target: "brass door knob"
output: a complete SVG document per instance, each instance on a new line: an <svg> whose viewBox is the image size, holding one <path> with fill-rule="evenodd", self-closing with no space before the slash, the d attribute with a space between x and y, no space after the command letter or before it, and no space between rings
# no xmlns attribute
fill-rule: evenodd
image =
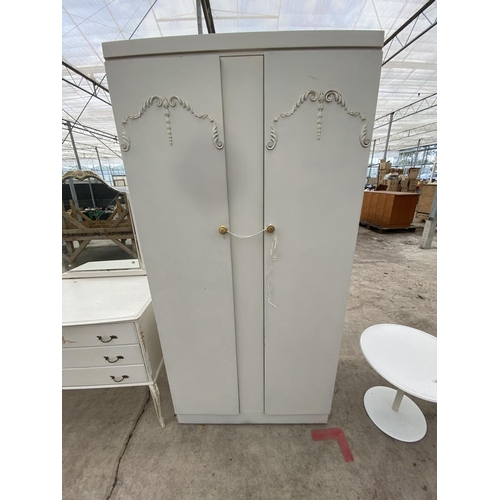
<svg viewBox="0 0 500 500"><path fill-rule="evenodd" d="M273 233L275 230L275 226L271 224L269 224L266 228L267 232L269 233Z"/></svg>
<svg viewBox="0 0 500 500"><path fill-rule="evenodd" d="M226 234L228 232L228 228L225 226L220 226L219 229L219 233L222 234Z"/></svg>

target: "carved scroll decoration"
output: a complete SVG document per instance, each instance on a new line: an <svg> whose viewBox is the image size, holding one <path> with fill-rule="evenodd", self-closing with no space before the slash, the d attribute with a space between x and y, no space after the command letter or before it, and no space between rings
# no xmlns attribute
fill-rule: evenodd
<svg viewBox="0 0 500 500"><path fill-rule="evenodd" d="M194 117L201 119L207 119L212 125L212 140L216 148L220 150L225 146L220 139L217 125L213 117L207 114L198 114L187 101L180 97L176 96L167 97L151 96L144 103L139 113L129 116L122 121L122 142L120 146L123 151L129 151L130 147L130 140L126 132L125 127L129 121L141 118L145 113L153 104L159 107L163 107L165 111L164 113L168 139L171 146L173 146L172 129L170 119L170 108L174 107L178 104L183 108L190 112Z"/></svg>
<svg viewBox="0 0 500 500"><path fill-rule="evenodd" d="M144 333L142 329L139 332L140 340L143 347L144 352L147 352L147 350Z"/></svg>
<svg viewBox="0 0 500 500"><path fill-rule="evenodd" d="M321 139L322 126L324 106L325 102L329 103L333 101L344 109L347 115L361 118L362 126L359 138L361 146L365 148L369 146L372 141L366 137L367 130L366 117L359 112L349 110L343 97L337 90L329 90L325 93L321 90L319 94L315 91L310 90L303 93L295 103L291 110L276 116L272 122L271 129L270 139L265 145L268 150L272 150L275 148L277 141L276 125L280 118L287 118L294 114L301 105L309 99L312 102L318 101L317 134L317 141Z"/></svg>

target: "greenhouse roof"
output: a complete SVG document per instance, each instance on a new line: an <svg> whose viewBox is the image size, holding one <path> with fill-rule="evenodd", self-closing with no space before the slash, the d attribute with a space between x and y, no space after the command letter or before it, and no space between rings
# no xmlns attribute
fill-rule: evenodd
<svg viewBox="0 0 500 500"><path fill-rule="evenodd" d="M190 35L207 32L207 26L213 25L216 33L309 30L381 30L385 32L381 78L373 136L376 152L385 151L391 113L392 117L388 149L394 151L437 142L437 2L417 0L209 0L96 0L62 0L62 158L68 160L75 158L67 126L71 127L80 158L96 158L96 147L101 158L119 159L121 154L108 91L102 49L102 42L155 37ZM204 10L207 3L209 8L205 23Z"/></svg>

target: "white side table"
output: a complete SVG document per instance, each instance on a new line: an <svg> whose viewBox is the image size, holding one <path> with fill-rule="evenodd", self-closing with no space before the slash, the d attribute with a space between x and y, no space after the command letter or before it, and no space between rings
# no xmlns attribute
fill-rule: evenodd
<svg viewBox="0 0 500 500"><path fill-rule="evenodd" d="M163 359L150 292L146 275L111 277L62 279L62 389L82 389L148 386L152 397L160 426L165 427L161 410L160 395L156 382L160 370L163 364Z"/></svg>
<svg viewBox="0 0 500 500"><path fill-rule="evenodd" d="M361 336L360 343L363 354L373 369L398 389L378 386L370 389L365 393L364 400L365 409L373 422L384 432L395 439L406 442L417 442L425 436L427 429L427 423L421 410L406 394L431 402L437 402L437 338L414 328L392 324L379 324L367 328Z"/></svg>

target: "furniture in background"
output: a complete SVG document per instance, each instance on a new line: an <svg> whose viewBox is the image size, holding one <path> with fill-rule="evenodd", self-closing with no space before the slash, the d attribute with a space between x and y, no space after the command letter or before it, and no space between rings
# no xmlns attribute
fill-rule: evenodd
<svg viewBox="0 0 500 500"><path fill-rule="evenodd" d="M158 333L148 282L146 276L123 276L119 277L62 279L62 389L120 388L135 386L148 386L151 394L160 424L165 426L161 411L160 396L156 381L163 362L163 358ZM98 268L101 263L92 263Z"/></svg>
<svg viewBox="0 0 500 500"><path fill-rule="evenodd" d="M371 225L387 229L399 229L411 227L415 215L415 211L419 197L417 193L413 193L390 191L364 191L363 200L360 218L360 223L366 225Z"/></svg>
<svg viewBox="0 0 500 500"><path fill-rule="evenodd" d="M422 184L420 194L419 200L416 208L417 216L423 219L427 219L431 211L432 205L437 192L437 183L432 184Z"/></svg>
<svg viewBox="0 0 500 500"><path fill-rule="evenodd" d="M120 191L110 186L96 174L90 171L82 171L78 170L66 172L62 178L62 240L65 244L67 252L63 251L62 256L71 267L83 251L92 240L110 240L135 259L138 257L129 200L126 192ZM125 244L127 240L131 240L131 248ZM76 241L79 246L74 246Z"/></svg>
<svg viewBox="0 0 500 500"><path fill-rule="evenodd" d="M395 439L406 442L417 442L425 436L427 429L427 423L421 410L406 394L431 402L437 402L437 338L414 328L393 324L379 324L367 328L361 336L360 345L365 358L375 371L397 389L379 386L370 389L365 393L364 404L368 415L378 428Z"/></svg>

